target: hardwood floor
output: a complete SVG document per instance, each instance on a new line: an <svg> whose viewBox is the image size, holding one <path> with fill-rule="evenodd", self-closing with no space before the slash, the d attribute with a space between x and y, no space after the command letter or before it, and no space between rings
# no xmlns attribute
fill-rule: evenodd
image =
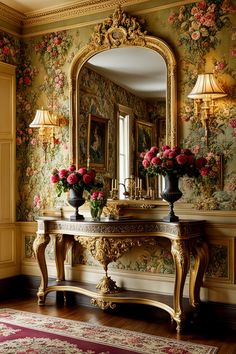
<svg viewBox="0 0 236 354"><path fill-rule="evenodd" d="M202 324L200 319L188 319L188 325L184 330L183 334L177 335L174 325L171 325L170 319L167 313L159 309L135 305L120 305L115 310L103 311L95 307L78 304L77 299L64 305L61 301L57 301L55 297L48 296L46 300L45 306L38 306L36 297L7 300L1 300L0 307L2 308L6 307L26 311L64 318L74 320L84 321L89 323L114 327L165 337L189 341L202 344L211 345L219 347L219 354L236 354L236 332L225 331L224 328L215 328L213 322L204 320Z"/></svg>

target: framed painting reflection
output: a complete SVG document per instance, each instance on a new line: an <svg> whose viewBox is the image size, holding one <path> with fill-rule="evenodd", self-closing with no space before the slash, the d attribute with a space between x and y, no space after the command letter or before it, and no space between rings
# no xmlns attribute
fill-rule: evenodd
<svg viewBox="0 0 236 354"><path fill-rule="evenodd" d="M136 146L136 155L138 159L141 153L148 150L152 147L154 138L154 132L155 128L154 124L148 122L136 120L136 132L135 136Z"/></svg>
<svg viewBox="0 0 236 354"><path fill-rule="evenodd" d="M92 168L99 170L106 171L108 163L108 122L109 120L103 117L91 114L89 114L88 121L88 128L87 151L87 160Z"/></svg>

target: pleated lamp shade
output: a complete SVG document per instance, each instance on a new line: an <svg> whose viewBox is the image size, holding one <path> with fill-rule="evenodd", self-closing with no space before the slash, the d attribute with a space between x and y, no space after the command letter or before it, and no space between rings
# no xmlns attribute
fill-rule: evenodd
<svg viewBox="0 0 236 354"><path fill-rule="evenodd" d="M221 89L212 73L208 73L204 74L199 74L196 83L194 87L188 96L189 98L196 99L207 99L205 98L215 99L227 96L227 94Z"/></svg>
<svg viewBox="0 0 236 354"><path fill-rule="evenodd" d="M34 119L30 125L31 128L41 128L45 127L45 128L49 127L53 127L58 125L56 120L55 116L51 115L48 110L41 109L36 111L36 114Z"/></svg>

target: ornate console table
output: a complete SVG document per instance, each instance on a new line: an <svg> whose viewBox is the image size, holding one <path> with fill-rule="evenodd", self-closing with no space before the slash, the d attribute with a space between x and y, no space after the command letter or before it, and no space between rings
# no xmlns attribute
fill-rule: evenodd
<svg viewBox="0 0 236 354"><path fill-rule="evenodd" d="M181 331L181 326L185 318L182 302L183 290L187 274L190 269L189 300L191 305L196 308L200 302L200 289L205 270L208 262L208 248L204 238L202 221L181 221L177 223L169 223L161 221L146 220L104 221L99 222L87 221L70 221L66 219L48 218L38 219L38 231L33 247L41 274L41 281L37 295L39 305L44 305L47 294L52 291L70 291L85 295L91 298L92 303L104 309L109 307L114 308L116 303L134 303L145 304L161 308L168 312L173 320L177 322L177 331ZM107 273L109 263L115 261L132 247L146 243L155 244L160 236L171 240L171 251L175 264L175 283L172 307L163 302L143 296L143 292L139 297L136 292L134 297L130 291L128 296L124 290L120 289ZM76 241L80 242L104 268L105 274L94 290L78 286L74 283L69 285L65 282L64 261L68 250ZM57 272L57 284L49 286L47 267L45 256L45 249L51 237L55 237L55 257ZM190 267L190 255L194 257L194 264Z"/></svg>

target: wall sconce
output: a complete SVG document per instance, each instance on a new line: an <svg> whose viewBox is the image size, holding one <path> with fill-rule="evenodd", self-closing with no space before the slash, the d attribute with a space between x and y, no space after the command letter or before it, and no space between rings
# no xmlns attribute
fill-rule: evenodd
<svg viewBox="0 0 236 354"><path fill-rule="evenodd" d="M30 125L31 128L39 128L39 139L43 146L44 151L46 157L46 152L48 145L51 141L53 141L54 136L53 135L53 127L58 126L59 124L57 118L57 116L53 114L52 116L48 110L44 110L43 108L41 109L36 111L36 114L34 119Z"/></svg>
<svg viewBox="0 0 236 354"><path fill-rule="evenodd" d="M208 133L210 120L214 115L215 110L216 106L214 100L228 95L221 89L212 73L206 73L204 74L199 74L196 83L194 87L188 96L190 98L194 99L194 107L196 116L199 117L205 129L205 134L207 144L208 142Z"/></svg>

